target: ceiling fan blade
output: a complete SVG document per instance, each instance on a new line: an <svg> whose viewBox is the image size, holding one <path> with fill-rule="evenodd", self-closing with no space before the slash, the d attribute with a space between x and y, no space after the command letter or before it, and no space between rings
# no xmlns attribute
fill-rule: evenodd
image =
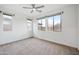
<svg viewBox="0 0 79 59"><path fill-rule="evenodd" d="M39 10L35 9L37 10L36 11L41 12L43 11Z"/></svg>
<svg viewBox="0 0 79 59"><path fill-rule="evenodd" d="M32 13L34 10L31 11L31 12Z"/></svg>
<svg viewBox="0 0 79 59"><path fill-rule="evenodd" d="M34 8L28 7L24 7L23 8L28 9L32 9Z"/></svg>
<svg viewBox="0 0 79 59"><path fill-rule="evenodd" d="M36 7L35 8L37 9L45 7L44 6L43 4L42 6Z"/></svg>

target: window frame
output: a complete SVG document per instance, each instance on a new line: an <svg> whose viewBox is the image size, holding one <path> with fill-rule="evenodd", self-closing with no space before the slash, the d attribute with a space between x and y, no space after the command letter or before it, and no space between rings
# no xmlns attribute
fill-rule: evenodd
<svg viewBox="0 0 79 59"><path fill-rule="evenodd" d="M38 19L38 31L42 31L42 20L41 19ZM39 30L39 20L41 21L41 25L40 26L41 26Z"/></svg>
<svg viewBox="0 0 79 59"><path fill-rule="evenodd" d="M62 30L62 18L63 10L62 12L54 14L54 15L47 16L40 18L38 18L38 20L44 18L45 20L45 28L46 26L45 31L54 32L61 32ZM59 31L55 31L54 28L55 30L54 22L55 24L54 20L54 16L58 16L56 15L60 15L60 19L59 28L60 30ZM49 26L48 23L48 19L49 17L53 17L53 23L52 27L53 25L53 30L52 31L49 31L48 26ZM42 31L42 30L41 29L41 31Z"/></svg>
<svg viewBox="0 0 79 59"><path fill-rule="evenodd" d="M46 30L46 19L45 18L41 18L42 19L38 19L38 31L47 31ZM45 21L45 29L43 30L42 24L42 20L44 19ZM41 29L39 29L39 20L41 20L41 26L40 24L41 28L40 26Z"/></svg>
<svg viewBox="0 0 79 59"><path fill-rule="evenodd" d="M50 17L47 17L47 31L50 31L49 29L49 24L48 24L49 23L48 21ZM53 24L54 24L54 21L53 18L52 19L53 21L52 21L52 30L51 31L53 31ZM51 16L52 17L52 16Z"/></svg>
<svg viewBox="0 0 79 59"><path fill-rule="evenodd" d="M63 14L57 14L60 15L60 26L59 24L60 28L60 31L56 31L54 30L55 28L54 24L55 22L53 22L53 32L61 32L62 30L62 17L61 19L62 15ZM57 16L56 14L55 16ZM54 21L54 19L52 20ZM54 16L53 15L53 17L54 17Z"/></svg>

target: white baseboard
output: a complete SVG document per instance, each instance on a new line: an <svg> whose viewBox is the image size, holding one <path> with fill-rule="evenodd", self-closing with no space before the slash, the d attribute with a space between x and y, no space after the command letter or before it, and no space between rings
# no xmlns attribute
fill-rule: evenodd
<svg viewBox="0 0 79 59"><path fill-rule="evenodd" d="M0 46L1 46L12 43L19 41L23 41L22 40L31 38L33 37L29 37L25 38L13 41L0 44Z"/></svg>
<svg viewBox="0 0 79 59"><path fill-rule="evenodd" d="M53 41L42 39L43 40L54 43L65 46L69 47L74 48L77 50L79 50L79 49L76 48L78 47L75 47L64 44ZM35 37L35 38L40 39L42 38Z"/></svg>

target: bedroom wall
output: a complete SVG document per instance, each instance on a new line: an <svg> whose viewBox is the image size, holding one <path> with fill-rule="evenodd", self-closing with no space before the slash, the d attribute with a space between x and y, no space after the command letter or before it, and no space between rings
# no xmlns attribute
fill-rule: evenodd
<svg viewBox="0 0 79 59"><path fill-rule="evenodd" d="M24 17L27 17L23 15L18 13L14 16L13 15L12 23L13 21L12 27L12 31L3 31L2 28L2 24L3 18L1 12L0 15L0 45L3 44L15 41L25 39L23 38L27 38L32 37L32 26L30 31L28 28L27 23L27 19Z"/></svg>
<svg viewBox="0 0 79 59"><path fill-rule="evenodd" d="M53 42L54 42L66 45L72 47L78 48L77 43L77 6L75 5L70 5L62 8L60 8L55 11L50 12L53 14L61 11L65 11L64 12L62 16L62 32L57 32L43 31L38 31L37 28L37 20L33 20L33 25L34 29L33 27L34 32L33 33L34 37L35 37L46 40ZM49 12L49 14L50 14L50 13Z"/></svg>
<svg viewBox="0 0 79 59"><path fill-rule="evenodd" d="M78 6L78 33L77 31L78 35L78 41L77 39L78 46L78 50L79 48L79 4Z"/></svg>

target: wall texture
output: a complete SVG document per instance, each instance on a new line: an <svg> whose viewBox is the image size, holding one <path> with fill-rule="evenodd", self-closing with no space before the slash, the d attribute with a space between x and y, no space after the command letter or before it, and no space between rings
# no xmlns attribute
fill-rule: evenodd
<svg viewBox="0 0 79 59"><path fill-rule="evenodd" d="M34 26L33 24L34 29L33 27L34 32L33 33L35 37L36 37L50 41L62 44L73 47L77 47L75 48L79 47L77 45L77 6L75 5L70 5L62 8L60 8L55 11L50 12L53 14L59 12L60 11L64 11L63 15L62 16L62 32L57 32L43 31L38 31L37 28L37 20L34 20L33 22Z"/></svg>
<svg viewBox="0 0 79 59"><path fill-rule="evenodd" d="M32 35L32 30L28 30L27 28L28 26L27 25L27 21L24 15L17 13L14 17L13 15L12 23L13 21L12 27L12 31L8 31L6 32L2 31L2 24L3 18L1 13L0 15L0 45L3 44L15 41L19 40L33 36ZM31 26L31 28L32 28L32 27Z"/></svg>

